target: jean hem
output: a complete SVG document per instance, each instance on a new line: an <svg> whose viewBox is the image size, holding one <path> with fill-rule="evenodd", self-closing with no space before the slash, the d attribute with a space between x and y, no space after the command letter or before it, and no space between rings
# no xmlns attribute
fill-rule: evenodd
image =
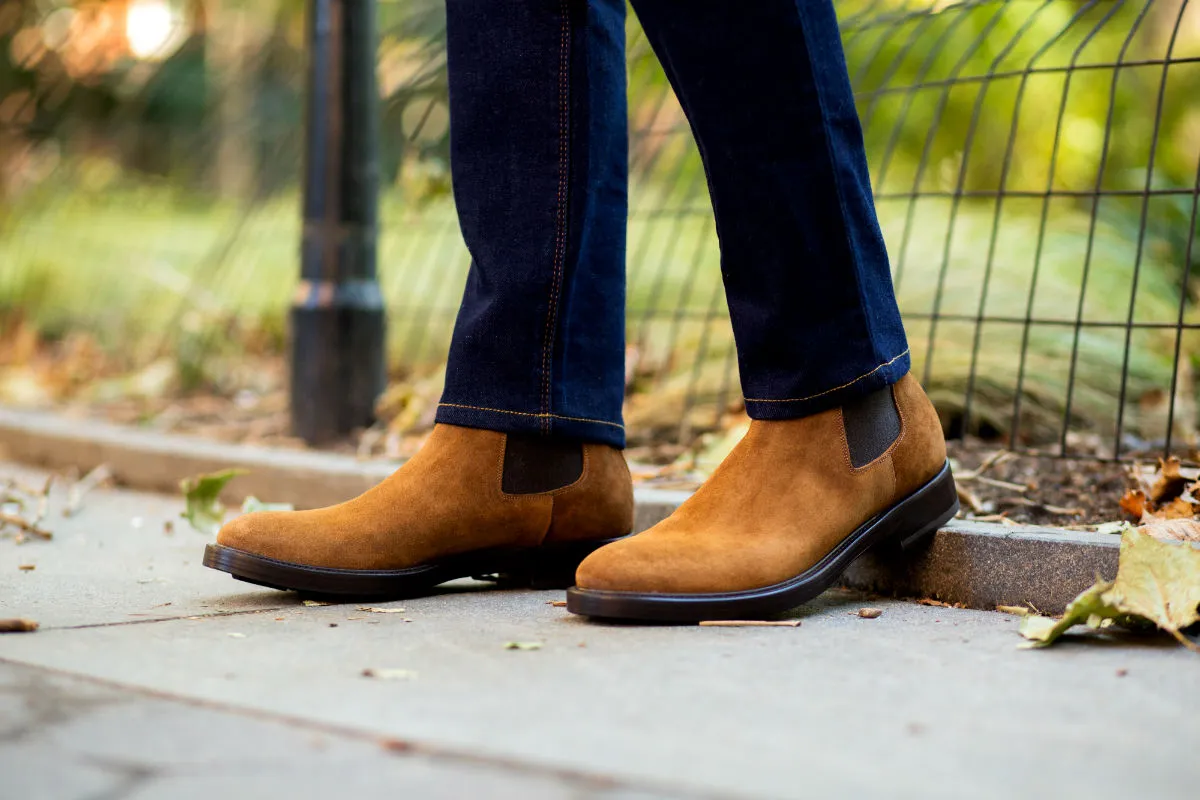
<svg viewBox="0 0 1200 800"><path fill-rule="evenodd" d="M746 413L753 419L766 420L781 420L805 417L842 406L865 395L894 384L910 371L911 365L909 351L904 352L854 380L831 389L816 392L804 397L792 399L768 399L758 398L745 400Z"/></svg>
<svg viewBox="0 0 1200 800"><path fill-rule="evenodd" d="M617 422L549 413L522 412L447 402L440 402L435 417L435 422L509 433L549 433L550 435L604 444L619 448L625 448L625 431L623 425Z"/></svg>

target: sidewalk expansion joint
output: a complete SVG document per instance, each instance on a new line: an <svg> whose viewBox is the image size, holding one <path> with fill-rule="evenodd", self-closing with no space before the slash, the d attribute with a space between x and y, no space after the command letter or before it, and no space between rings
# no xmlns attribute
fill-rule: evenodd
<svg viewBox="0 0 1200 800"><path fill-rule="evenodd" d="M514 757L481 754L454 746L399 738L387 734L281 713L171 692L1 656L0 663L27 668L112 689L136 693L150 698L183 704L193 707L308 730L326 735L375 744L394 757L422 756L435 760L503 769L515 773L558 780L574 784L578 789L595 791L604 790L646 791L699 800L727 800L728 796L691 787L648 780L618 778L604 774L522 760Z"/></svg>

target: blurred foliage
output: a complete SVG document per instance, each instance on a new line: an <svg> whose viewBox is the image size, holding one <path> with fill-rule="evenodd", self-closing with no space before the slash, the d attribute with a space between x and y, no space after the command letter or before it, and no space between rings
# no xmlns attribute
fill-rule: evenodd
<svg viewBox="0 0 1200 800"><path fill-rule="evenodd" d="M1195 236L1200 124L1200 6L1173 0L836 0L887 240L917 360L946 413L956 419L971 401L975 430L1007 431L1018 386L1024 404L1019 433L1028 443L1053 439L1072 391L1071 425L1085 431L1112 431L1123 376L1137 434L1161 439L1166 424L1142 408L1196 358L1188 335L1181 338L1182 368L1175 369L1175 330L1121 326L1194 322L1192 271L1200 262ZM176 361L179 389L233 392L246 384L245 356L281 353L299 236L297 170L302 151L304 4L301 0L0 0L0 338L25 325L52 342L86 331L118 369L141 370L167 354ZM682 439L716 426L739 395L705 179L687 124L633 15L628 24L631 150L629 423L636 437ZM434 374L440 363L467 265L450 198L443 9L441 0L383 0L379 7L384 231L380 243L381 282L392 306L391 348L397 374ZM1083 325L975 324L974 318L1020 319L1028 315ZM1175 389L1190 404L1191 378ZM1181 436L1192 437L1190 409Z"/></svg>

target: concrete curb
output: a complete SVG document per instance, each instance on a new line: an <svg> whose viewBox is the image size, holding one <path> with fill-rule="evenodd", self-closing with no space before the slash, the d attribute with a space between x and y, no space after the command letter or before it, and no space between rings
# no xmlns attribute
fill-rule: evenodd
<svg viewBox="0 0 1200 800"><path fill-rule="evenodd" d="M0 457L54 470L74 467L84 471L106 463L119 483L137 489L175 494L182 477L236 466L250 471L230 484L223 499L235 505L250 494L270 502L289 502L302 509L334 504L355 496L390 474L398 466L393 462L363 461L336 454L272 449L221 443L187 436L159 433L94 421L71 419L53 414L0 408ZM979 608L1029 604L1046 613L1057 613L1098 574L1111 578L1116 573L1119 536L1034 527L1014 527L955 520L938 532L930 546L899 561L866 556L846 573L846 586L885 594L927 598ZM638 488L634 530L643 530L669 515L689 495L685 492Z"/></svg>

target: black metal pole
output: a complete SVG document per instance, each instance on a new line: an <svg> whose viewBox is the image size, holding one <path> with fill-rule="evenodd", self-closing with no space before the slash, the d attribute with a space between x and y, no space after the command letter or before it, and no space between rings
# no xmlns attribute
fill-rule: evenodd
<svg viewBox="0 0 1200 800"><path fill-rule="evenodd" d="M372 422L374 404L385 383L385 310L376 275L378 183L378 97L375 84L376 0L309 0L309 54L300 282L291 309L291 412L294 432L311 444L334 439Z"/></svg>

